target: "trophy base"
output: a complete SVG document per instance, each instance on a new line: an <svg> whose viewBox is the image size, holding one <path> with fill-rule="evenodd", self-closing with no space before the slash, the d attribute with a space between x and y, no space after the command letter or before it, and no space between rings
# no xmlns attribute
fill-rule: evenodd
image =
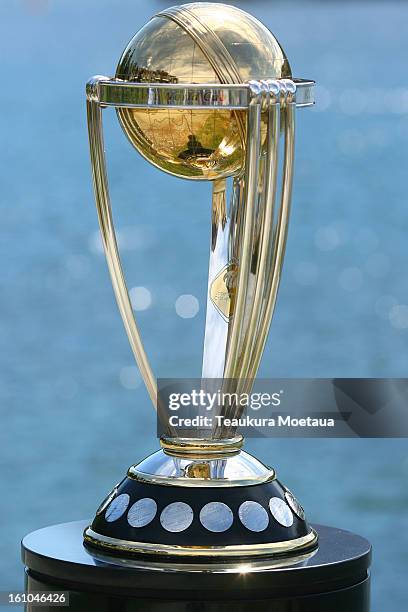
<svg viewBox="0 0 408 612"><path fill-rule="evenodd" d="M177 559L186 562L201 562L205 560L223 563L231 560L291 558L312 553L317 547L319 537L306 521L303 509L291 492L277 480L275 472L244 451L239 451L227 457L175 456L161 450L139 464L130 468L124 480L116 486L100 506L92 523L84 532L84 541L87 546L104 554L124 556L147 556L171 561Z"/></svg>
<svg viewBox="0 0 408 612"><path fill-rule="evenodd" d="M280 559L273 562L260 560L243 563L232 562L221 567L213 563L204 564L155 561L152 557L133 558L112 556L83 546L82 534L89 521L78 521L45 527L26 536L22 543L22 554L26 579L26 592L35 594L41 591L64 592L71 612L95 611L108 612L116 610L161 612L165 610L181 612L247 612L257 610L264 612L286 612L291 609L300 612L320 611L343 612L369 612L369 587L370 543L360 536L337 528L314 524L315 530L319 532L319 549L305 558ZM55 610L55 603L43 603L41 610L51 612Z"/></svg>

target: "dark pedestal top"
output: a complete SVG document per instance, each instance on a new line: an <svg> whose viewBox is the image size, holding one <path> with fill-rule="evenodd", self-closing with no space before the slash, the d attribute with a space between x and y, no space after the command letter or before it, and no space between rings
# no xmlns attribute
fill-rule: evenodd
<svg viewBox="0 0 408 612"><path fill-rule="evenodd" d="M313 525L319 535L319 548L311 556L293 561L279 560L280 565L272 567L264 561L253 564L235 562L221 568L212 564L193 564L169 563L165 561L149 561L145 559L121 559L113 557L101 557L99 553L90 551L83 546L83 531L90 521L78 521L46 527L31 533L22 540L22 558L25 565L32 573L69 589L135 593L140 597L144 591L150 595L156 590L165 591L174 596L187 596L197 590L205 591L209 598L215 597L222 598L227 587L229 597L233 588L236 598L241 595L249 596L252 591L263 592L269 596L280 596L323 592L355 585L366 578L371 556L371 547L367 540L348 531L320 525Z"/></svg>

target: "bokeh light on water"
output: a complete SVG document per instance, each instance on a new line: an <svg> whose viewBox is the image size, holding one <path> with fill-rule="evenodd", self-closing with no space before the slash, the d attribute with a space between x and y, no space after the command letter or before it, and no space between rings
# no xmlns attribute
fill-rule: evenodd
<svg viewBox="0 0 408 612"><path fill-rule="evenodd" d="M186 319L193 318L198 314L199 310L199 303L198 299L194 296L190 294L183 294L178 297L175 303L175 310L179 317Z"/></svg>
<svg viewBox="0 0 408 612"><path fill-rule="evenodd" d="M152 302L152 296L150 290L145 287L139 286L133 287L129 290L129 295L133 309L133 310L138 311L142 311L146 310L151 306Z"/></svg>

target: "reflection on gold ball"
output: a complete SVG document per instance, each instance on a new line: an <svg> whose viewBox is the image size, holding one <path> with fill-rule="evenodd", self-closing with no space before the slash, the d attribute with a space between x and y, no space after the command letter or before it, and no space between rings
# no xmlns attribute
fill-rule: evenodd
<svg viewBox="0 0 408 612"><path fill-rule="evenodd" d="M232 6L210 3L193 3L170 9L158 14L137 33L127 46L118 64L116 78L128 81L174 83L242 83L252 79L291 78L290 66L280 45L268 29L250 15ZM214 180L238 173L244 165L246 111L213 110L133 109L122 108L117 111L121 125L130 141L141 154L160 169L182 178Z"/></svg>

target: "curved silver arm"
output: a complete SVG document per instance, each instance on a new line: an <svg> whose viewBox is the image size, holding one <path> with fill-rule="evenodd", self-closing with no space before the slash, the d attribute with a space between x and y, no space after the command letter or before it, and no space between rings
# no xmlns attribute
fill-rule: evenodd
<svg viewBox="0 0 408 612"><path fill-rule="evenodd" d="M289 80L286 85L286 89L283 93L284 99L282 106L284 110L284 154L281 199L274 239L271 265L269 271L269 277L266 284L266 298L265 307L259 320L259 329L257 335L257 340L254 344L251 359L251 363L248 373L249 380L255 376L266 342L276 302L283 264L288 231L293 179L295 134L295 122L296 90Z"/></svg>
<svg viewBox="0 0 408 612"><path fill-rule="evenodd" d="M294 114L296 106L307 106L313 104L313 82L298 80L255 81L240 85L211 84L189 85L130 83L104 77L94 77L87 85L88 122L93 178L98 215L105 252L115 294L132 350L154 406L157 407L157 384L144 349L131 304L118 250L110 205L104 148L101 110L104 106L158 108L170 106L174 108L212 108L247 109L247 139L245 169L244 174L234 180L234 194L228 218L225 209L225 183L221 180L213 189L213 212L221 248L219 254L231 270L235 285L233 308L223 320L224 326L217 346L223 354L217 361L214 376L225 379L225 387L229 390L231 378L233 390L249 392L261 359L274 310L283 262L288 226L292 183L294 152ZM284 120L284 158L280 206L275 227L273 223L277 186L280 109ZM212 352L210 337L204 351L203 377L209 377ZM221 327L215 317L212 322L206 315L215 333L209 336L216 336ZM262 142L263 134L261 126L266 117L267 128L266 147ZM228 437L232 433L221 428L216 437ZM229 416L234 416L240 411L232 405Z"/></svg>
<svg viewBox="0 0 408 612"><path fill-rule="evenodd" d="M236 306L233 313L226 359L224 392L250 393L265 345L273 315L282 269L288 228L293 177L296 92L296 87L291 80L252 83L254 111L249 110L247 135L248 143L244 180L246 187L244 196L240 204L244 209L245 219L238 228L242 231L237 241L239 246L237 258L238 278L236 285ZM280 206L275 216L275 206L278 178L278 158L280 134L280 110L283 118L284 147ZM236 435L236 427L219 426L214 429L214 438L227 438ZM230 406L225 406L223 412L226 418L237 418L242 412L242 408L232 402ZM267 123L266 156L260 146L261 120L265 121L265 114Z"/></svg>
<svg viewBox="0 0 408 612"><path fill-rule="evenodd" d="M116 299L133 353L151 399L155 408L157 401L157 384L141 339L140 333L134 317L133 311L120 259L112 216L109 193L104 146L101 107L98 92L99 85L103 83L103 77L94 77L87 85L87 112L91 162L96 204L102 239L109 270Z"/></svg>

